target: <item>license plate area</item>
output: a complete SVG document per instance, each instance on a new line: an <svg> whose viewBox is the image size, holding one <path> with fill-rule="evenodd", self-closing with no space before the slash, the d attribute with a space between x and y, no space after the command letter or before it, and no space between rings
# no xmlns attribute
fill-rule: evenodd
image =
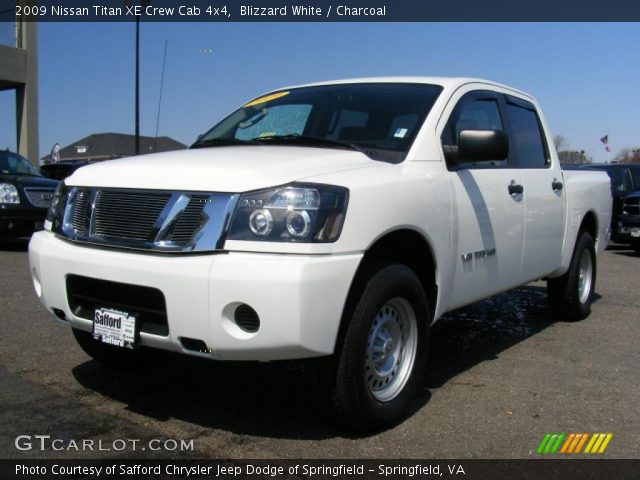
<svg viewBox="0 0 640 480"><path fill-rule="evenodd" d="M166 304L163 293L158 289L150 287L121 283L77 275L69 274L66 280L67 298L71 311L75 316L93 322L96 310L105 308L128 313L135 316L137 334L143 333L166 337L169 333Z"/></svg>
<svg viewBox="0 0 640 480"><path fill-rule="evenodd" d="M95 308L93 326L93 335L94 339L103 343L126 349L133 349L137 347L138 332L136 319L136 315L132 313L105 307Z"/></svg>

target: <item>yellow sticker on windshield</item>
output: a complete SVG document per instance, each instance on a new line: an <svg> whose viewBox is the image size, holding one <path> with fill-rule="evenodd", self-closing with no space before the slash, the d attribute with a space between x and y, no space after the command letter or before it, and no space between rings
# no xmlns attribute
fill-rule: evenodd
<svg viewBox="0 0 640 480"><path fill-rule="evenodd" d="M285 92L281 92L275 93L261 97L251 101L243 106L246 107L244 108L262 104L285 96L289 94L291 92L287 91Z"/></svg>

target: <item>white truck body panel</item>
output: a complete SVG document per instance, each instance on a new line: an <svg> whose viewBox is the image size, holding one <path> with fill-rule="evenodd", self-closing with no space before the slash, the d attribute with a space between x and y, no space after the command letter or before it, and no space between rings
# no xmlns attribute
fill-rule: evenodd
<svg viewBox="0 0 640 480"><path fill-rule="evenodd" d="M586 214L596 218L598 253L608 244L611 206L608 176L601 172L561 172L552 139L535 99L517 90L481 80L394 77L323 83L394 82L438 84L444 88L419 131L403 163L392 164L371 160L361 152L289 146L233 146L165 153L101 163L79 169L65 183L74 186L240 193L300 181L342 186L349 189L349 203L340 238L333 243L298 243L226 240L224 248L229 254L167 256L96 248L74 244L45 231L35 234L30 245L30 264L43 307L63 309L71 326L90 331L93 320L76 316L67 303L65 277L72 274L159 288L166 296L170 336L141 335L141 344L192 354L180 345L179 337L201 338L212 352L197 354L217 359L271 360L332 354L349 289L364 254L381 238L393 230L413 230L424 238L435 261L437 293L433 322L446 312L494 294L545 277L562 275L569 267L578 231ZM463 94L477 90L491 90L524 99L536 105L550 151L550 165L542 170L517 168L448 170L440 139L447 120ZM229 311L240 302L251 304L262 318L262 327L254 334L243 333L229 318ZM506 189L512 183L524 185L524 195L509 195ZM485 252L470 262L460 261L464 254ZM561 181L565 187L557 193L550 188L553 181Z"/></svg>

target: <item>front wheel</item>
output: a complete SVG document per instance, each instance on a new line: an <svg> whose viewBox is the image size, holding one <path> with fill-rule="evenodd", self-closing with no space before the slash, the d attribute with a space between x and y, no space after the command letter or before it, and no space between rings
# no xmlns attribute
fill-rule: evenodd
<svg viewBox="0 0 640 480"><path fill-rule="evenodd" d="M586 318L590 313L596 279L596 257L593 239L589 233L582 232L576 243L569 269L563 276L548 280L547 285L548 298L552 310L555 316L569 320L580 320Z"/></svg>
<svg viewBox="0 0 640 480"><path fill-rule="evenodd" d="M324 399L325 405L340 423L352 429L363 431L377 430L392 425L406 416L424 377L429 337L429 325L431 317L426 295L418 278L412 270L404 265L394 264L380 269L369 278L356 299L350 299L355 306L344 320L348 322L342 341L333 357L322 361L322 372L315 372L325 381L317 394Z"/></svg>

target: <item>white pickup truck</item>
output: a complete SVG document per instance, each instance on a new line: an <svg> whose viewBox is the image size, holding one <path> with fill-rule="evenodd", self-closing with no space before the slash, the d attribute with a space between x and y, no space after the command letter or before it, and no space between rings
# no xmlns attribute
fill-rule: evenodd
<svg viewBox="0 0 640 480"><path fill-rule="evenodd" d="M609 179L602 171L561 171L550 133L535 99L520 91L483 80L452 78L373 78L322 83L282 89L251 100L203 135L187 150L103 162L79 169L58 188L44 230L32 237L29 252L34 288L43 306L60 322L71 327L80 346L93 358L110 366L128 367L143 360L149 349L163 349L211 359L265 361L321 357L309 362L319 398L339 420L356 429L379 429L402 419L424 375L431 325L446 312L534 280L546 279L552 311L569 320L588 316L596 279L596 255L608 245L611 208Z"/></svg>

